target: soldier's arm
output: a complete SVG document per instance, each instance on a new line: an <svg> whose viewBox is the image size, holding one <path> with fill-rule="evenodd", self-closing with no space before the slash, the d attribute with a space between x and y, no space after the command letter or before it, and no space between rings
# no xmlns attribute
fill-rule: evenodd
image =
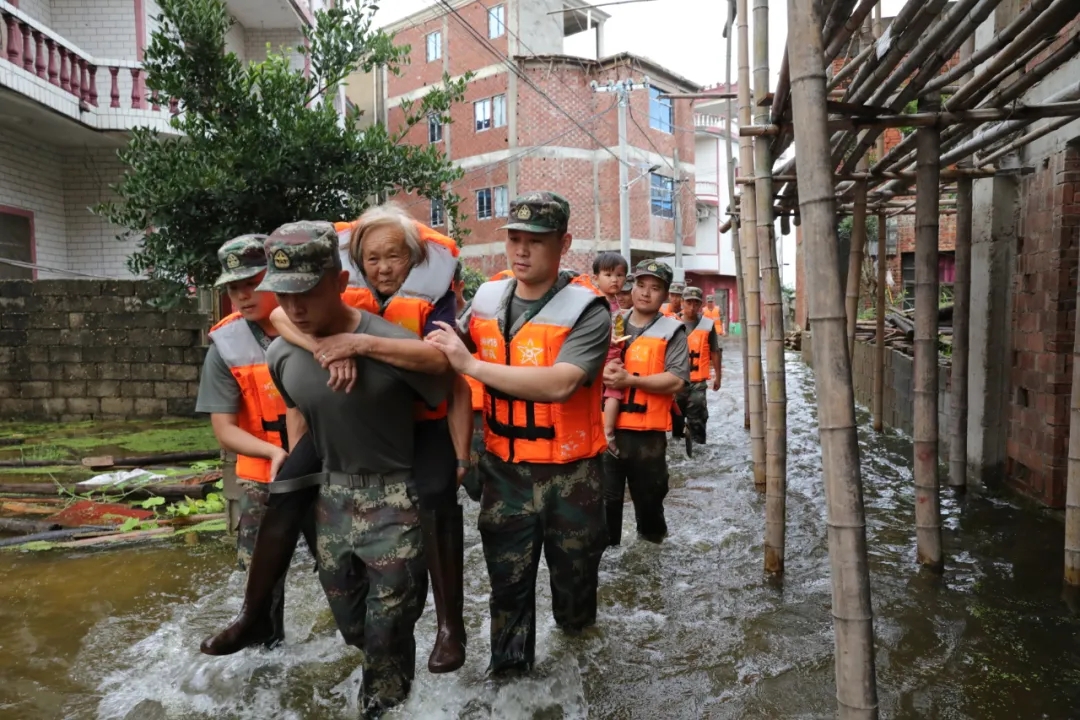
<svg viewBox="0 0 1080 720"><path fill-rule="evenodd" d="M710 346L710 354L711 364L717 381L722 377L722 352L723 350L718 341L718 335L714 327L710 334L709 340Z"/></svg>
<svg viewBox="0 0 1080 720"><path fill-rule="evenodd" d="M461 461L468 461L471 454L471 443L473 432L472 390L462 375L455 374L448 410L448 424L457 459Z"/></svg>
<svg viewBox="0 0 1080 720"><path fill-rule="evenodd" d="M211 413L211 423L215 436L222 447L227 450L242 455L272 460L279 455L288 455L282 448L269 442L257 438L240 427L237 414L225 413Z"/></svg>

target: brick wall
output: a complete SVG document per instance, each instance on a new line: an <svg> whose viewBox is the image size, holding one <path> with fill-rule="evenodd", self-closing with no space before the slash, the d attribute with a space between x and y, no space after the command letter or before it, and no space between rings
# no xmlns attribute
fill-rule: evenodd
<svg viewBox="0 0 1080 720"><path fill-rule="evenodd" d="M231 52L235 53L242 63L247 61L247 35L245 27L237 22L231 28L226 36L225 43L226 52Z"/></svg>
<svg viewBox="0 0 1080 720"><path fill-rule="evenodd" d="M1016 261L1012 327L1012 365L1010 377L1009 419L1006 470L1011 480L1027 492L1053 507L1063 507L1066 476L1073 346L1076 329L1077 269L1080 256L1080 150L1071 145L1066 151L1052 155L1036 165L1036 172L1024 179L1022 188L1023 208Z"/></svg>
<svg viewBox="0 0 1080 720"><path fill-rule="evenodd" d="M266 48L268 43L273 51L281 53L284 48L291 48L291 52L287 53L291 67L295 70L302 70L304 66L304 58L295 49L303 45L303 37L298 29L265 29L246 28L245 33L246 46L245 55L247 60L257 62L265 60L267 55Z"/></svg>
<svg viewBox="0 0 1080 720"><path fill-rule="evenodd" d="M33 212L37 264L63 270L67 269L67 230L63 186L64 158L58 147L43 144L24 136L5 131L0 134L0 205ZM38 277L47 277L48 273L43 272Z"/></svg>
<svg viewBox="0 0 1080 720"><path fill-rule="evenodd" d="M25 13L34 19L48 26L51 25L52 15L51 5L49 0L20 0L12 4L17 6L19 10Z"/></svg>
<svg viewBox="0 0 1080 720"><path fill-rule="evenodd" d="M134 3L130 0L51 0L51 28L86 52L98 58L109 59L134 59L136 55L136 21Z"/></svg>
<svg viewBox="0 0 1080 720"><path fill-rule="evenodd" d="M188 305L166 315L146 305L147 285L133 281L0 281L0 417L7 419L31 419L69 421L111 417L154 417L193 414L198 375L206 351L201 342L202 331L208 327L211 319Z"/></svg>
<svg viewBox="0 0 1080 720"><path fill-rule="evenodd" d="M64 198L67 232L70 239L68 246L69 269L100 277L119 278L133 277L126 266L127 257L136 249L136 241L119 242L116 238L121 229L90 212L89 207L107 200L112 196L109 185L119 181L124 169L113 149L94 149L64 156Z"/></svg>

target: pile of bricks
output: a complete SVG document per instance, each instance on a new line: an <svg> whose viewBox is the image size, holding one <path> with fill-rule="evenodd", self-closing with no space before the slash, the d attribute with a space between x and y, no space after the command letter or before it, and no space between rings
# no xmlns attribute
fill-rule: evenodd
<svg viewBox="0 0 1080 720"><path fill-rule="evenodd" d="M0 418L72 421L101 418L147 418L193 414L200 368L205 355L204 338L211 317L196 310L193 300L165 314L147 303L152 296L147 282L130 281L43 280L45 281L0 281Z"/></svg>

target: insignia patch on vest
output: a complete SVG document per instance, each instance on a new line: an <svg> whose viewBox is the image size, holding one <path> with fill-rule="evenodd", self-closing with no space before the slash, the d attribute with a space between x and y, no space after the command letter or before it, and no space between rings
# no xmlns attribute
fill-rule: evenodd
<svg viewBox="0 0 1080 720"><path fill-rule="evenodd" d="M528 205L521 205L518 209L516 215L519 220L527 221L527 220L531 219L532 214L531 210Z"/></svg>
<svg viewBox="0 0 1080 720"><path fill-rule="evenodd" d="M530 339L518 348L520 355L520 361L522 365L530 365L537 366L543 355L544 348L536 344Z"/></svg>
<svg viewBox="0 0 1080 720"><path fill-rule="evenodd" d="M235 269L240 266L240 261L238 257L235 253L230 253L226 259L226 265L228 269Z"/></svg>
<svg viewBox="0 0 1080 720"><path fill-rule="evenodd" d="M276 268L281 269L286 269L290 267L291 261L288 255L282 250L278 250L273 256L273 261Z"/></svg>

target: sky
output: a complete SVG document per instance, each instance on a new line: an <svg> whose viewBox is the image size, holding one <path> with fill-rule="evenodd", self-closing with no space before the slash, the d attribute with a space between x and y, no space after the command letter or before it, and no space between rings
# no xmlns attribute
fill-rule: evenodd
<svg viewBox="0 0 1080 720"><path fill-rule="evenodd" d="M727 45L722 36L728 5L724 0L644 0L640 2L600 7L612 17L605 25L605 53L612 54L626 51L646 57L699 84L710 85L724 82ZM786 37L786 0L772 0L769 5L770 45L769 49L771 82L775 84L783 56ZM386 25L435 4L434 0L385 0L375 18L376 26ZM782 261L782 281L784 285L795 286L795 235L782 237L779 250ZM591 34L584 33L567 38L565 50L569 54L589 54L593 49ZM904 4L903 0L882 0L882 12L885 17L894 17ZM732 46L732 82L737 81L737 48ZM753 33L752 12L749 33ZM607 0L595 0L595 4L601 4ZM753 1L746 0L752 11Z"/></svg>

